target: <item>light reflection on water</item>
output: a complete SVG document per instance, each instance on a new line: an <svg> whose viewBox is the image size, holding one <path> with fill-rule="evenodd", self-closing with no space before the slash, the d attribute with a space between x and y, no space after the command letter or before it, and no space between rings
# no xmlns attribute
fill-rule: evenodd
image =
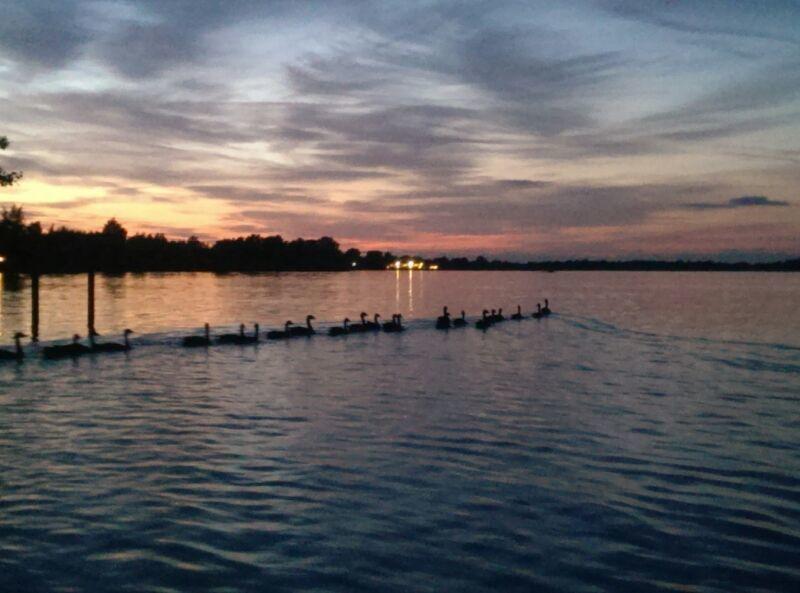
<svg viewBox="0 0 800 593"><path fill-rule="evenodd" d="M241 322L277 327L289 318L298 323L310 312L323 322L338 323L346 316L356 318L361 311L376 312L387 318L397 311L407 319L435 317L446 304L455 312L465 309L470 317L479 316L482 309L503 307L510 314L520 303L527 312L534 310L537 302L548 296L557 310L604 321L626 329L690 337L780 343L800 345L800 274L730 273L660 273L610 272L574 273L382 271L336 273L231 274L189 273L97 276L97 328L104 333L117 333L129 326L141 334L200 327L205 323L233 328ZM86 333L86 276L45 276L41 282L41 335L44 340L69 337L76 331ZM14 331L30 329L29 280L24 277L12 281L6 276L0 298L0 343L9 343Z"/></svg>
<svg viewBox="0 0 800 593"><path fill-rule="evenodd" d="M796 591L800 586L800 350L796 345L798 282L790 275L438 274L392 272L318 275L160 275L98 279L99 328L137 327L143 335L129 354L0 365L0 591L102 590L125 591L498 591ZM254 320L279 322L311 312L328 322L362 311L402 312L411 319L404 335L374 334L189 351L174 347L176 328ZM484 333L471 328L437 333L430 325L444 303L457 310L530 303L547 295L559 314L542 321L507 322ZM44 337L68 335L85 314L80 276L42 281ZM4 332L28 321L25 289L2 293ZM750 314L738 305L749 299L760 304Z"/></svg>

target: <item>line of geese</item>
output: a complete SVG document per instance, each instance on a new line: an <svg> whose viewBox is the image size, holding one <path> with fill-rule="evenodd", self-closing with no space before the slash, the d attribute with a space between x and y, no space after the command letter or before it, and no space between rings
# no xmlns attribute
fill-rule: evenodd
<svg viewBox="0 0 800 593"><path fill-rule="evenodd" d="M89 345L80 344L81 336L74 334L70 344L48 346L42 349L42 356L46 359L74 358L86 354L124 352L132 350L129 338L134 331L130 329L124 329L122 343L95 341L99 334L95 332L90 332ZM349 318L344 319L342 325L329 328L328 334L333 337L366 332L380 332L395 333L405 331L402 321L403 317L400 313L393 314L391 321L381 322L381 317L377 312L370 321L366 312L361 312L359 322L353 324ZM260 324L254 324L254 331L252 335L245 334L245 324L240 324L238 333L221 334L212 340L210 325L205 323L203 335L192 335L183 337L181 343L182 347L209 347L214 343L243 345L259 343L260 339ZM298 337L309 337L317 333L311 322L316 318L312 315L307 315L305 326L297 326L291 321L286 321L283 330L271 330L266 333L266 340L280 340ZM446 305L443 309L443 315L438 317L435 325L436 329L462 328L469 324L462 309L460 317L452 318ZM493 325L506 320L501 309L483 310L482 315L475 323L476 328L485 330ZM0 349L0 361L11 360L22 361L25 356L20 339L27 337L23 332L16 332L14 336L15 350ZM550 314L549 302L545 298L545 306L537 305L537 310L529 317L539 319ZM526 318L518 304L517 311L509 317L513 320L521 320Z"/></svg>

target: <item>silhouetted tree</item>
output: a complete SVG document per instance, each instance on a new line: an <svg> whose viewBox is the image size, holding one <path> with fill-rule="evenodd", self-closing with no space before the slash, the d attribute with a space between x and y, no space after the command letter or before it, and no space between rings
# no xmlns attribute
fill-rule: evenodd
<svg viewBox="0 0 800 593"><path fill-rule="evenodd" d="M7 171L0 167L0 186L9 186L19 181L22 177L22 172L11 171ZM0 136L0 150L5 150L10 144L6 136Z"/></svg>
<svg viewBox="0 0 800 593"><path fill-rule="evenodd" d="M234 271L349 270L355 260L361 269L384 269L398 259L407 260L408 256L397 257L390 252L372 250L363 255L355 248L342 253L338 243L329 236L314 240L298 239L287 242L280 236L263 237L259 235L221 240L209 246L194 235L187 240L170 240L162 234L137 234L130 237L122 225L113 218L106 223L101 232L87 232L51 227L45 232L39 223L26 224L23 207L12 205L0 211L0 255L6 256L5 268L13 271L46 273L83 272L92 269L108 272L137 271L188 271L199 270ZM476 259L439 257L428 262L437 264L441 270L518 270L544 271L567 270L739 270L800 271L800 259L760 264L739 263L723 264L707 261L682 261L670 262L642 260L626 261L606 261L584 260L531 262L522 263L491 260L479 255Z"/></svg>

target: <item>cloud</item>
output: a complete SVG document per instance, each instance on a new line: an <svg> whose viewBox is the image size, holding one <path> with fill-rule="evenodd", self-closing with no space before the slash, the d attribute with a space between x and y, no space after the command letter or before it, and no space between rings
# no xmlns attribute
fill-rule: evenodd
<svg viewBox="0 0 800 593"><path fill-rule="evenodd" d="M49 70L63 67L79 56L86 43L90 40L90 32L79 17L82 2L75 0L61 0L57 2L45 2L38 0L27 0L23 2L4 2L0 22L0 55L4 54L28 68Z"/></svg>
<svg viewBox="0 0 800 593"><path fill-rule="evenodd" d="M796 54L798 11L785 1L761 16L751 3L583 0L565 8L541 1L435 0L421 2L343 0L141 1L29 0L11 4L0 26L0 107L16 152L3 155L3 166L25 170L27 183L108 188L109 197L156 200L181 223L225 230L260 229L292 235L330 234L355 241L435 241L492 246L539 245L531 237L568 236L577 249L589 249L594 232L620 236L651 223L695 224L686 211L788 205L777 200L724 199L744 192L788 194L796 175L800 66ZM219 208L198 212L191 200L218 200ZM793 210L763 208L762 217L796 216ZM751 158L760 160L752 180L744 173ZM78 214L65 204L64 217Z"/></svg>
<svg viewBox="0 0 800 593"><path fill-rule="evenodd" d="M741 196L743 197L733 198L724 203L698 202L686 204L684 207L690 209L702 210L715 209L733 209L749 207L785 207L790 206L789 202L777 200L772 200L764 196Z"/></svg>

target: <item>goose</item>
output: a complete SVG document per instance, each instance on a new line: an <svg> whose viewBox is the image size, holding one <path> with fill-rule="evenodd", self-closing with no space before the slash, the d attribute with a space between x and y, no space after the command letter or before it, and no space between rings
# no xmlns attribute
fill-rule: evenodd
<svg viewBox="0 0 800 593"><path fill-rule="evenodd" d="M298 326L289 328L289 333L291 337L304 336L308 337L316 333L310 322L316 318L312 315L307 315L306 320L306 327Z"/></svg>
<svg viewBox="0 0 800 593"><path fill-rule="evenodd" d="M221 344L232 344L241 343L240 341L245 338L245 326L242 322L239 327L239 333L233 333L223 334L217 337L217 342Z"/></svg>
<svg viewBox="0 0 800 593"><path fill-rule="evenodd" d="M443 309L443 315L439 316L436 321L436 326L435 324L436 329L449 329L451 326L450 315L448 311L448 307L446 305Z"/></svg>
<svg viewBox="0 0 800 593"><path fill-rule="evenodd" d="M512 314L511 319L514 320L522 320L523 316L521 312L521 307L522 306L518 305L516 313Z"/></svg>
<svg viewBox="0 0 800 593"><path fill-rule="evenodd" d="M405 328L402 325L402 315L398 313L393 315L391 322L387 322L383 324L383 331L391 333L400 332L404 331Z"/></svg>
<svg viewBox="0 0 800 593"><path fill-rule="evenodd" d="M210 332L210 327L207 322L204 326L204 336L187 336L182 339L182 347L206 347L211 345Z"/></svg>
<svg viewBox="0 0 800 593"><path fill-rule="evenodd" d="M545 305L543 309L542 307L542 311L543 315L550 315L551 311L549 307L549 303L548 299L545 299Z"/></svg>
<svg viewBox="0 0 800 593"><path fill-rule="evenodd" d="M254 334L250 336L244 334L245 328L244 324L240 324L240 330L238 334L225 334L219 337L218 339L220 343L241 345L258 343L259 341L260 326L257 322L254 326Z"/></svg>
<svg viewBox="0 0 800 593"><path fill-rule="evenodd" d="M493 323L492 318L488 316L488 311L483 309L481 319L475 323L475 327L479 329L484 330L488 329Z"/></svg>
<svg viewBox="0 0 800 593"><path fill-rule="evenodd" d="M79 343L81 337L77 334L73 334L72 343L65 345L56 345L43 348L42 353L45 358L54 359L79 356L91 352L90 348Z"/></svg>
<svg viewBox="0 0 800 593"><path fill-rule="evenodd" d="M452 326L455 328L465 327L466 326L468 322L466 320L465 311L461 310L461 317L456 318L452 320Z"/></svg>
<svg viewBox="0 0 800 593"><path fill-rule="evenodd" d="M499 307L497 314L492 316L493 318L493 322L500 322L505 321L505 318L502 313L503 309Z"/></svg>
<svg viewBox="0 0 800 593"><path fill-rule="evenodd" d="M260 328L259 324L255 322L254 327L254 333L251 337L246 335L239 338L236 344L251 344L259 342Z"/></svg>
<svg viewBox="0 0 800 593"><path fill-rule="evenodd" d="M542 310L541 303L537 303L537 311L532 314L532 318L537 319L541 319L544 315L543 311Z"/></svg>
<svg viewBox="0 0 800 593"><path fill-rule="evenodd" d="M367 330L374 331L380 331L381 325L379 321L380 317L379 313L375 313L372 321L366 321L365 323L362 317L362 324L366 325Z"/></svg>
<svg viewBox="0 0 800 593"><path fill-rule="evenodd" d="M369 322L366 321L367 313L365 312L361 312L360 315L361 322L353 325L349 329L350 333L361 333L366 331L370 329Z"/></svg>
<svg viewBox="0 0 800 593"><path fill-rule="evenodd" d="M278 339L286 339L291 337L290 328L293 324L291 320L285 322L283 331L275 330L269 331L267 334L267 339L273 340Z"/></svg>
<svg viewBox="0 0 800 593"><path fill-rule="evenodd" d="M90 337L90 347L92 352L123 352L131 350L129 339L130 334L135 333L130 329L125 329L123 333L123 343L107 342L109 343L96 343L93 338L100 335L95 332L94 331Z"/></svg>
<svg viewBox="0 0 800 593"><path fill-rule="evenodd" d="M16 332L14 335L14 341L15 347L14 351L1 349L0 352L0 361L7 361L14 360L21 361L25 358L20 339L28 336L21 332Z"/></svg>
<svg viewBox="0 0 800 593"><path fill-rule="evenodd" d="M330 336L339 336L349 334L350 330L349 326L350 320L349 318L345 318L342 326L331 327L328 332Z"/></svg>

